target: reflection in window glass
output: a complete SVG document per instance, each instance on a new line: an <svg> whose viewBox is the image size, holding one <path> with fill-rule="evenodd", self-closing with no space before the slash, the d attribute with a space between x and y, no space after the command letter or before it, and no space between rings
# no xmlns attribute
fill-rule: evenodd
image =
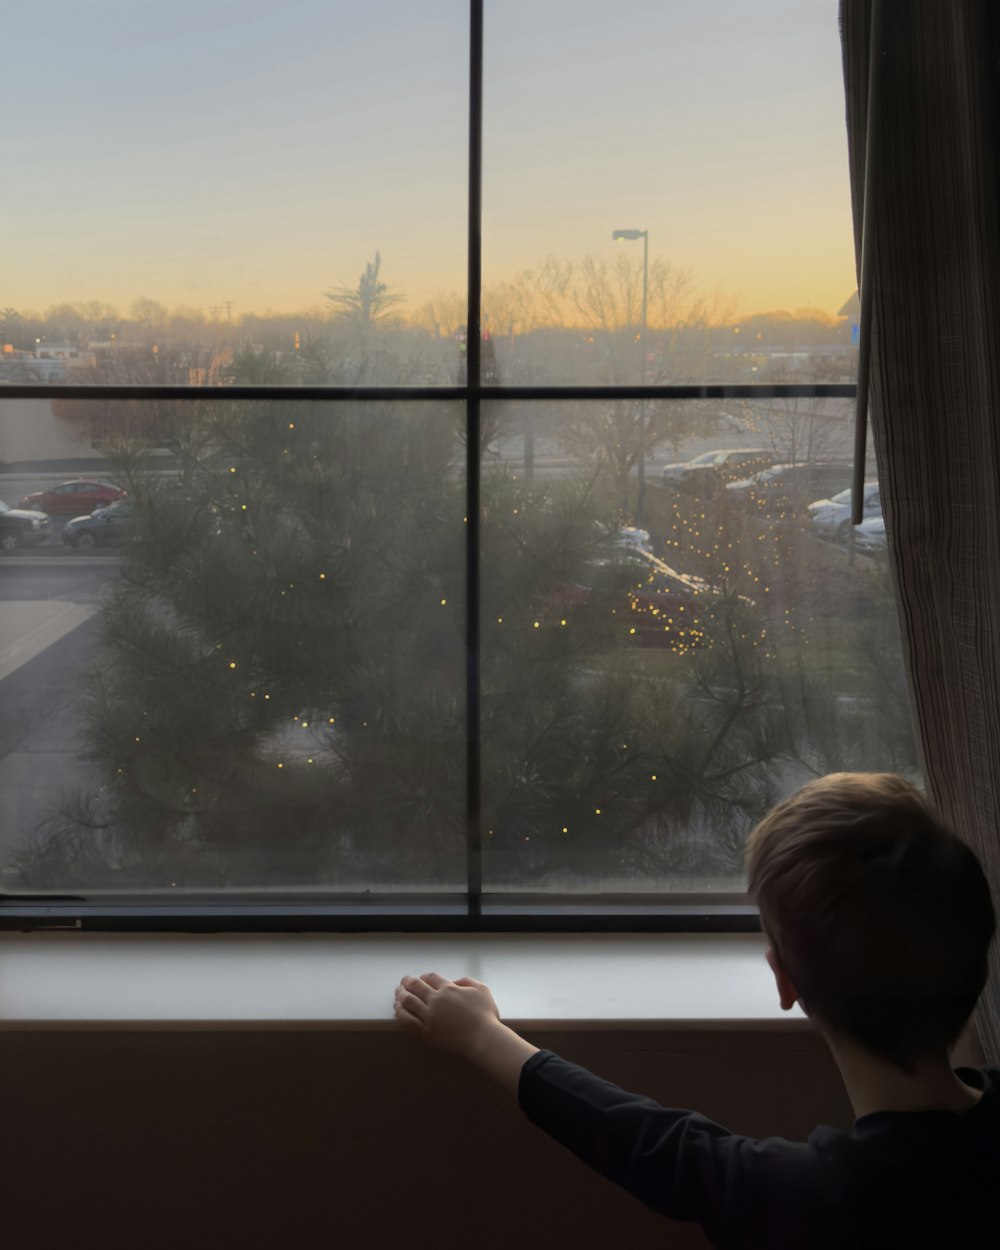
<svg viewBox="0 0 1000 1250"><path fill-rule="evenodd" d="M490 404L484 496L482 601L483 759L486 878L490 888L609 891L742 889L741 847L750 828L770 805L814 776L844 769L899 771L919 779L880 515L854 529L847 509L830 499L850 482L851 403L826 400L773 400L732 406L731 402ZM780 488L744 476L743 452L766 464L775 483L788 466L796 470ZM644 515L637 516L639 431L647 437Z"/></svg>
<svg viewBox="0 0 1000 1250"><path fill-rule="evenodd" d="M465 493L461 406L438 404L150 404L88 401L5 403L3 432L54 454L0 484L12 511L0 512L0 532L16 538L0 555L0 879L6 889L54 890L454 888L462 885L465 860ZM112 492L60 495L64 447L90 448L91 477ZM78 501L71 510L39 510L63 497Z"/></svg>

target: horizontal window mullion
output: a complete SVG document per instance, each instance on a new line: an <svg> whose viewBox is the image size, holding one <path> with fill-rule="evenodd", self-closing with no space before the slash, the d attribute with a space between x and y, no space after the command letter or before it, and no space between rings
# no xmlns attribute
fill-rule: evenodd
<svg viewBox="0 0 1000 1250"><path fill-rule="evenodd" d="M5 386L0 393L0 404L5 399L81 399L119 401L274 401L278 402L461 401L476 399L481 401L624 400L637 398L674 400L800 398L855 398L855 384L801 384L717 384L572 386L396 387L274 387L240 386L206 387L180 386L63 386L29 385Z"/></svg>

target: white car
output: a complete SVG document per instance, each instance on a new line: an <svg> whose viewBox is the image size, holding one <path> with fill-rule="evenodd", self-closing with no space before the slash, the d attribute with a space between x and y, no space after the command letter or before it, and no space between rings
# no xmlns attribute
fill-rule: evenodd
<svg viewBox="0 0 1000 1250"><path fill-rule="evenodd" d="M851 489L847 488L828 499L820 499L808 505L808 512L814 530L819 536L845 543L851 538ZM880 498L878 482L873 480L863 483L863 520L881 516Z"/></svg>
<svg viewBox="0 0 1000 1250"><path fill-rule="evenodd" d="M884 518L880 515L868 518L855 528L854 542L858 550L875 553L887 552L887 541Z"/></svg>

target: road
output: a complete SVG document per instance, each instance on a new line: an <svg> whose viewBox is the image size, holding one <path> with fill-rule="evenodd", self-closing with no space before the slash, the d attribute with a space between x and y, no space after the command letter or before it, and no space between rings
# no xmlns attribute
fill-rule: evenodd
<svg viewBox="0 0 1000 1250"><path fill-rule="evenodd" d="M116 557L69 554L60 544L52 548L18 552L0 560L0 882L3 862L28 832L50 813L63 789L86 780L86 766L78 760L79 738L80 677L93 654L101 589L118 570Z"/></svg>

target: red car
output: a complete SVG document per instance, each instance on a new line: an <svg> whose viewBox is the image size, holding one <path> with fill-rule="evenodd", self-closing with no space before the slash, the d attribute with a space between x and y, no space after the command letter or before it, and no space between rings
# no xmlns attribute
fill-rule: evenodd
<svg viewBox="0 0 1000 1250"><path fill-rule="evenodd" d="M106 482L89 479L75 479L60 484L46 491L35 492L25 496L20 502L20 508L36 510L51 514L68 514L74 516L91 513L94 509L107 506L127 494L124 490Z"/></svg>

